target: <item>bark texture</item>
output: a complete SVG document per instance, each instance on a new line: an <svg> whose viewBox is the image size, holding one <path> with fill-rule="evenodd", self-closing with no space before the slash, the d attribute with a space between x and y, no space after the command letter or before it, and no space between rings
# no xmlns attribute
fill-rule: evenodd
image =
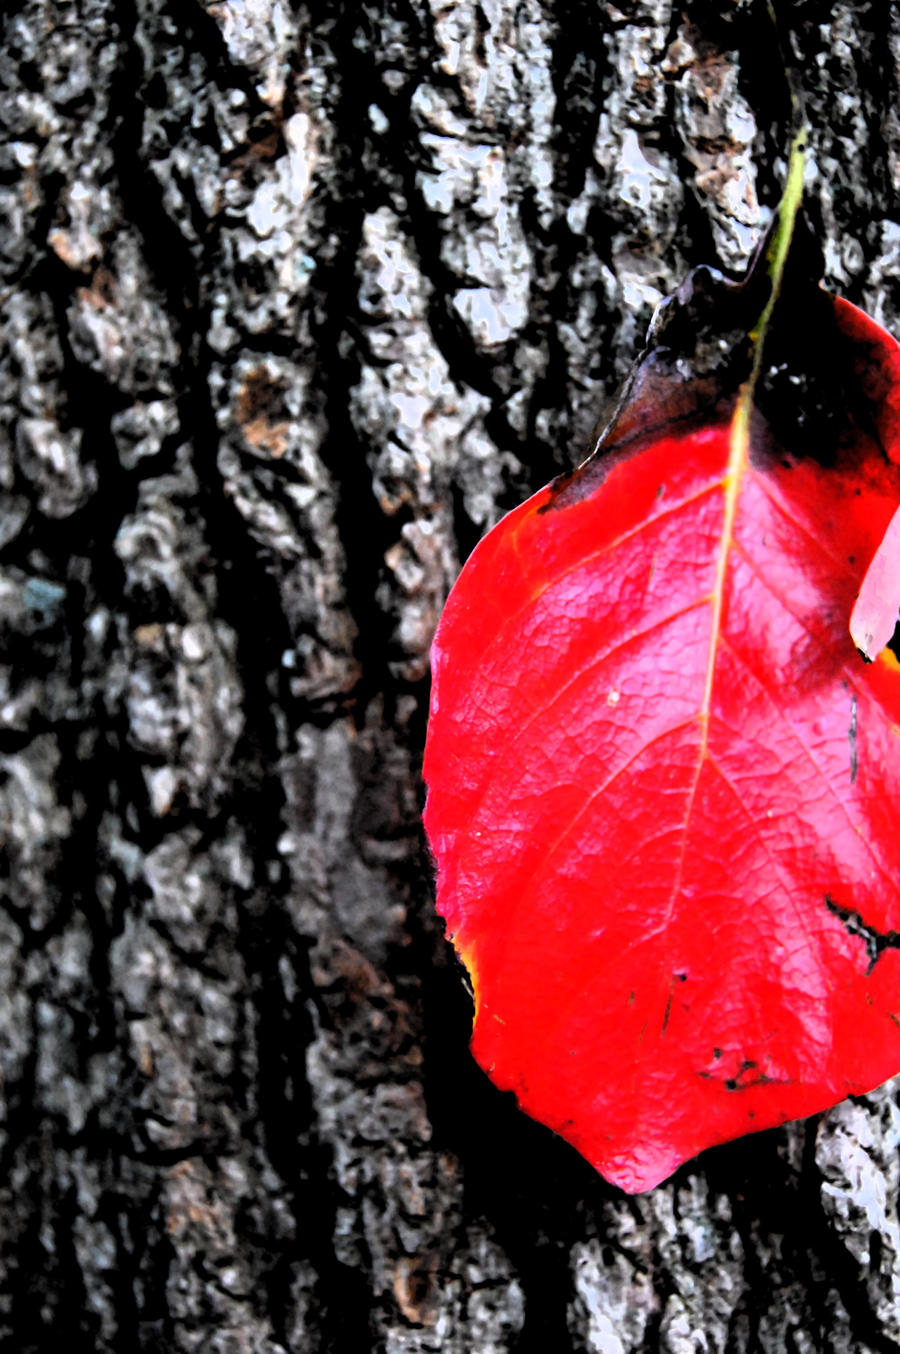
<svg viewBox="0 0 900 1354"><path fill-rule="evenodd" d="M7 0L0 51L0 311L0 826L4 841L0 943L0 1323L4 1348L281 1354L711 1351L900 1351L900 1109L894 1084L809 1122L712 1151L647 1196L627 1200L487 1083L467 1054L469 1003L435 917L418 818L430 634L464 554L502 512L575 459L636 352L655 303L697 262L741 270L779 192L790 109L765 5L754 0L353 0ZM822 225L829 283L897 333L900 316L900 13L882 0L778 0L814 133L808 188Z"/></svg>

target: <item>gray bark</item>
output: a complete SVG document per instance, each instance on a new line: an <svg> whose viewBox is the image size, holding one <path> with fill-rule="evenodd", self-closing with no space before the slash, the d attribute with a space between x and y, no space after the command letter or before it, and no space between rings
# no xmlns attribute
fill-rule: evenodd
<svg viewBox="0 0 900 1354"><path fill-rule="evenodd" d="M435 916L418 815L430 635L465 553L500 514L576 458L638 348L654 305L697 262L742 269L778 195L790 110L764 4L575 0L8 0L0 58L2 337L0 351L0 818L5 848L0 935L0 1323L6 1348L251 1352L743 1351L900 1351L899 1113L896 1083L811 1121L711 1151L649 1195L628 1200L489 1085L467 1055L469 1002ZM814 133L808 190L821 220L829 284L899 332L900 15L879 0L779 3Z"/></svg>

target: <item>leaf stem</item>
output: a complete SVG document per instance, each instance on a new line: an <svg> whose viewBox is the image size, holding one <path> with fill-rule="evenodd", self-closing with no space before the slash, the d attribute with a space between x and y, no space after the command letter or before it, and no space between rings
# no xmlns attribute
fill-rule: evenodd
<svg viewBox="0 0 900 1354"><path fill-rule="evenodd" d="M785 266L802 197L808 135L806 126L802 125L793 137L789 157L785 187L777 211L777 222L766 252L767 268L771 283L770 293L756 326L750 336L756 348L752 370L747 385L754 387L761 367L763 346L770 319L779 295Z"/></svg>

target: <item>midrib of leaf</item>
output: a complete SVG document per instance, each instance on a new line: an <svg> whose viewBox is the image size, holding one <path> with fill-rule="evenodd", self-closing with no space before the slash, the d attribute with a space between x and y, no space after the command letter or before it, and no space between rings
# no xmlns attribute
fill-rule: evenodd
<svg viewBox="0 0 900 1354"><path fill-rule="evenodd" d="M769 296L750 337L753 344L753 360L749 376L740 388L729 430L729 457L723 481L725 492L723 523L717 554L716 573L711 598L713 610L707 670L701 711L702 739L698 770L706 755L716 666L721 630L726 574L734 536L734 527L742 484L749 464L750 427L757 386L762 369L765 343L771 320L778 299L797 214L802 197L807 135L803 126L796 134L792 143L784 192L778 208L777 224L767 250L767 268L771 282Z"/></svg>
<svg viewBox="0 0 900 1354"><path fill-rule="evenodd" d="M771 284L767 301L750 336L753 347L753 360L749 376L740 388L729 428L729 456L722 482L725 491L722 529L718 545L715 577L711 596L712 614L708 657L702 704L699 712L700 740L696 764L686 803L680 851L662 929L668 924L681 890L689 830L702 771L708 759L709 731L717 661L720 648L725 585L741 488L749 465L751 417L763 361L765 342L774 310L778 300L796 219L802 197L807 135L805 126L801 126L792 141L785 187L777 212L777 222L767 249L766 262Z"/></svg>

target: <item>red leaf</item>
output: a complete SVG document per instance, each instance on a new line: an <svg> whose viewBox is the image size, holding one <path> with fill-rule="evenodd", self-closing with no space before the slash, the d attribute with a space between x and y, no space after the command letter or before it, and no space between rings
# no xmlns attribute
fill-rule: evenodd
<svg viewBox="0 0 900 1354"><path fill-rule="evenodd" d="M782 290L786 318L773 328L764 372L756 350L734 340L725 373L697 357L686 383L675 340L645 356L599 452L571 476L546 488L506 517L472 554L447 603L433 649L433 696L425 765L428 794L425 822L438 867L438 908L472 977L476 1006L472 1051L498 1086L515 1092L523 1108L569 1140L611 1181L632 1192L650 1188L706 1146L821 1110L900 1071L900 741L900 667L889 649L862 664L847 629L856 596L879 649L897 608L896 571L889 596L867 597L869 565L897 555L899 345L859 311L788 272ZM664 336L711 310L744 335L758 276L711 304L709 275L694 279Z"/></svg>
<svg viewBox="0 0 900 1354"><path fill-rule="evenodd" d="M863 358L855 367L873 419L873 429L886 455L896 463L900 460L900 348L868 316L837 297L834 303L840 329L856 344ZM851 616L851 637L865 658L870 662L891 640L900 612L900 512L898 508L891 521L863 579Z"/></svg>

